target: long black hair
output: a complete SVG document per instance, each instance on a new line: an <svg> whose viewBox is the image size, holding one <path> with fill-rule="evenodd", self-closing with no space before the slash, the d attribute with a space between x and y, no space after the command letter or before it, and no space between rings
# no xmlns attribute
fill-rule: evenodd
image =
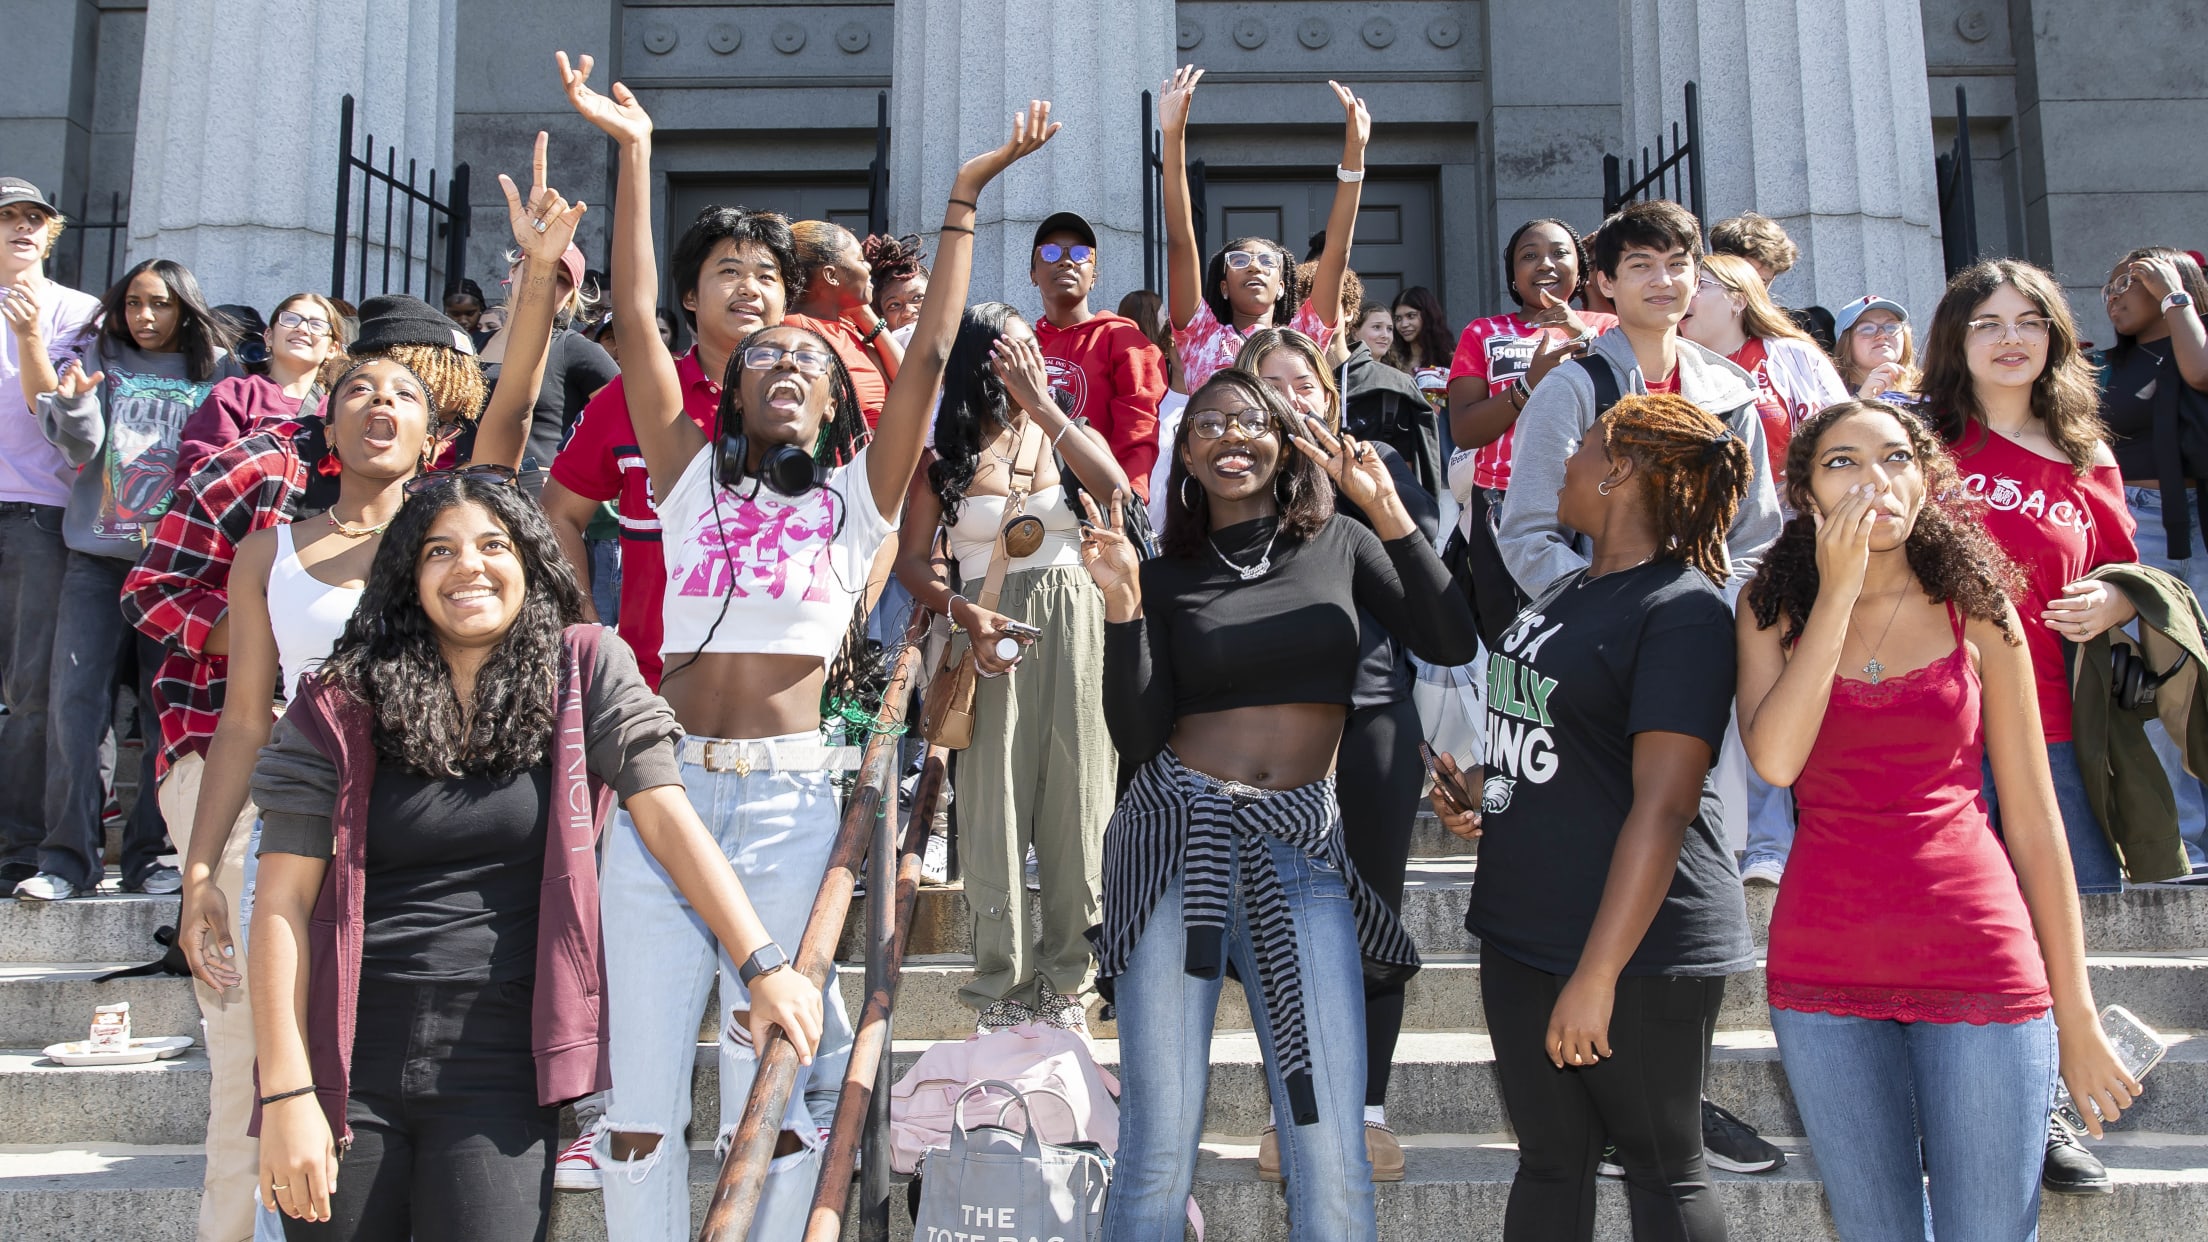
<svg viewBox="0 0 2208 1242"><path fill-rule="evenodd" d="M138 276L150 272L163 282L178 307L178 351L184 356L187 377L195 383L211 379L223 353L235 345L235 334L226 317L213 312L191 270L172 260L156 258L137 263L109 288L102 299L103 333L114 344L136 348L129 327L126 308L129 286Z"/></svg>
<svg viewBox="0 0 2208 1242"><path fill-rule="evenodd" d="M407 499L378 548L360 604L317 676L366 704L375 714L374 741L379 755L414 772L441 778L512 775L546 762L555 730L563 629L583 619L583 595L542 510L515 485L457 475ZM519 615L477 674L471 707L463 708L418 590L420 553L438 517L463 503L483 507L506 529L524 569L524 599Z"/></svg>
<svg viewBox="0 0 2208 1242"><path fill-rule="evenodd" d="M1282 293L1272 308L1269 323L1285 327L1292 321L1308 292L1299 276L1295 258L1280 243L1261 237L1249 236L1232 240L1212 255L1205 269L1203 296L1218 323L1232 328L1234 321L1231 302L1219 289L1227 277L1226 254L1237 250L1268 249L1277 255L1281 266Z"/></svg>
<svg viewBox="0 0 2208 1242"><path fill-rule="evenodd" d="M935 460L928 468L929 482L941 505L944 523L956 523L959 506L973 480L982 446L1009 423L1010 401L1006 388L990 364L990 352L1018 311L1004 302L983 302L965 309L947 361L935 427Z"/></svg>
<svg viewBox="0 0 2208 1242"><path fill-rule="evenodd" d="M1214 390L1232 390L1272 416L1281 456L1271 484L1279 509L1279 532L1292 541L1307 540L1317 534L1334 515L1334 487L1322 468L1297 448L1287 428L1296 416L1284 399L1254 373L1236 368L1220 369L1191 395L1174 442L1166 495L1167 517L1161 551L1169 556L1196 560L1210 550L1209 495L1201 485L1192 486L1183 451L1191 439L1196 407Z"/></svg>

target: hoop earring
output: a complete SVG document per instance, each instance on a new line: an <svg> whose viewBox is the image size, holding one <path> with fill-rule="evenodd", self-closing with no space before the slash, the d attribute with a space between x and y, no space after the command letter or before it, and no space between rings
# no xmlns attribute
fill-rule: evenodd
<svg viewBox="0 0 2208 1242"><path fill-rule="evenodd" d="M1193 513L1195 509L1195 504L1187 499L1186 492L1187 485L1193 481L1192 476L1184 474L1181 480L1177 495L1186 511Z"/></svg>
<svg viewBox="0 0 2208 1242"><path fill-rule="evenodd" d="M1607 481L1598 483L1597 488L1598 493L1605 497L1610 496L1612 485Z"/></svg>

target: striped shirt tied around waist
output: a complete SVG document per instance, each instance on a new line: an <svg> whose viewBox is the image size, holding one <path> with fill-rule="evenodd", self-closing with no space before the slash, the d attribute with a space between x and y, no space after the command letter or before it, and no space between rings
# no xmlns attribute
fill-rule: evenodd
<svg viewBox="0 0 2208 1242"><path fill-rule="evenodd" d="M1167 749L1141 768L1115 812L1104 840L1102 924L1091 932L1102 976L1122 975L1152 911L1174 874L1183 877L1182 914L1186 931L1185 970L1192 976L1216 980L1226 964L1225 936L1234 881L1234 837L1239 834L1248 848L1277 839L1344 876L1363 957L1408 972L1418 969L1419 955L1397 917L1360 878L1349 862L1341 833L1333 776L1285 791L1257 790L1187 768ZM1246 850L1242 876L1263 1005L1270 1024L1295 1125L1313 1124L1317 1113L1297 954L1296 930L1284 887L1268 849Z"/></svg>

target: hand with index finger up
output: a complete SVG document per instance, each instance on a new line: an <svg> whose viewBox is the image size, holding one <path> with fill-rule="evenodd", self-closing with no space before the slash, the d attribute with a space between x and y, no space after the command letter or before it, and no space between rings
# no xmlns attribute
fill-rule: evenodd
<svg viewBox="0 0 2208 1242"><path fill-rule="evenodd" d="M536 137L532 160L532 182L527 199L523 199L511 178L502 173L497 177L508 203L510 224L518 249L525 260L544 265L557 265L570 244L587 205L580 201L571 205L556 191L547 186L547 134L540 130Z"/></svg>

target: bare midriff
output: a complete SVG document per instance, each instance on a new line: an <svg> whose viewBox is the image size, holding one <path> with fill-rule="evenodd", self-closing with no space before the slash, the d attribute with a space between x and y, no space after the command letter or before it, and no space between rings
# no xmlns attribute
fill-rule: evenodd
<svg viewBox="0 0 2208 1242"><path fill-rule="evenodd" d="M1348 710L1340 704L1298 703L1235 708L1180 716L1168 744L1184 766L1217 778L1276 791L1296 788L1322 778L1332 771Z"/></svg>
<svg viewBox="0 0 2208 1242"><path fill-rule="evenodd" d="M794 654L744 653L707 653L667 655L661 692L690 736L736 739L758 739L813 732L820 726L820 698L826 674L825 663L817 656Z"/></svg>

